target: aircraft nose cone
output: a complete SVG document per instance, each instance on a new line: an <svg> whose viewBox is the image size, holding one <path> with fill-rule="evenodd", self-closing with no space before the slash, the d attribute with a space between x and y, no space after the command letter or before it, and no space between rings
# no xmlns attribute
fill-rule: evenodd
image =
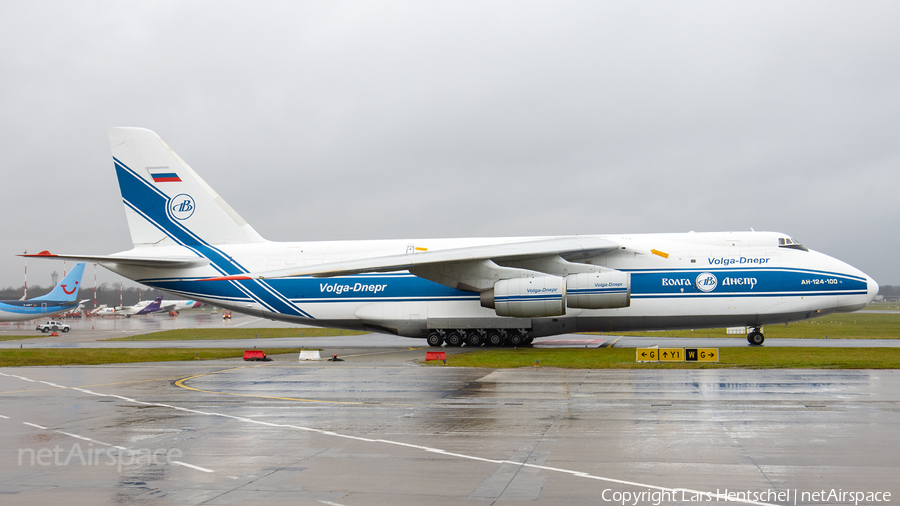
<svg viewBox="0 0 900 506"><path fill-rule="evenodd" d="M867 281L867 285L868 297L870 303L873 299L874 300L879 291L879 286L875 280L868 276L866 276Z"/></svg>

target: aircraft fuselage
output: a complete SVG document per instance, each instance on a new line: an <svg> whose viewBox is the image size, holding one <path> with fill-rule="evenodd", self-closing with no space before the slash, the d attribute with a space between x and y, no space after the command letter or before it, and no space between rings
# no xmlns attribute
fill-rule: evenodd
<svg viewBox="0 0 900 506"><path fill-rule="evenodd" d="M203 279L226 274L221 265L178 269L147 268L117 264L104 264L110 269L143 284L227 308L271 319L339 328L379 330L412 337L425 337L430 329L510 328L525 329L534 337L571 332L653 330L734 326L757 326L803 320L832 312L857 310L865 306L877 292L877 283L856 268L819 252L778 244L787 235L770 232L730 232L716 233L646 234L598 236L620 244L619 250L571 261L629 273L630 306L608 309L567 308L564 315L536 318L504 317L481 305L478 292L455 289L405 272L370 273L336 277L303 277L234 281L207 281ZM438 239L278 243L274 242L217 246L213 247L245 273L415 252L530 241L542 238L519 238ZM154 255L184 256L192 254L188 247L152 247ZM141 257L141 248L122 253Z"/></svg>

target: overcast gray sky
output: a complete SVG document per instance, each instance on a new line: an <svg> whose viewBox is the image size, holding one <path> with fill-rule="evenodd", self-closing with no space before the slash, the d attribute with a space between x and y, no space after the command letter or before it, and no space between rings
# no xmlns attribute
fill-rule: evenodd
<svg viewBox="0 0 900 506"><path fill-rule="evenodd" d="M139 126L154 130L268 240L310 240L746 230L776 230L856 266L883 284L900 284L897 195L900 175L900 2L479 2L75 2L7 1L0 3L0 145L4 213L0 230L0 286L21 285L24 260L13 256L25 250L108 254L131 247L106 135L109 126ZM28 261L29 281L46 285L58 262ZM104 271L100 281L120 279Z"/></svg>

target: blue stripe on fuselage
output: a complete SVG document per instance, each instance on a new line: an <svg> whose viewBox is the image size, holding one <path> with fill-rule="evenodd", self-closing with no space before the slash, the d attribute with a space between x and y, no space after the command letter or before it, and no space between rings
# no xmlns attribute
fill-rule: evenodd
<svg viewBox="0 0 900 506"><path fill-rule="evenodd" d="M755 294L769 296L856 294L866 294L868 289L866 279L855 276L830 272L784 268L768 268L764 269L700 269L660 271L631 271L632 296L642 297L646 296L661 297L672 295L720 296L724 294L735 294L750 296ZM705 293L697 287L697 278L708 272L717 278L715 288Z"/></svg>
<svg viewBox="0 0 900 506"><path fill-rule="evenodd" d="M817 271L783 268L765 268L761 269L693 269L645 272L639 271L631 272L631 297L638 298L731 297L761 297L855 295L868 293L865 281L855 276ZM402 275L393 274L363 274L333 278L296 277L265 280L273 289L296 304L317 304L339 302L459 301L478 301L477 293L458 290L408 274ZM227 283L219 281L142 279L141 283L193 297L205 297L220 300L234 299L242 302L250 300L246 293ZM709 292L703 292L695 286L698 275L707 272L717 276L717 286ZM571 291L573 295L585 293L581 291Z"/></svg>
<svg viewBox="0 0 900 506"><path fill-rule="evenodd" d="M77 305L77 301L70 302L68 301L40 301L38 302L30 300L9 300L5 301L0 301L0 311L17 314L34 314L38 316L45 314L51 314L73 308Z"/></svg>

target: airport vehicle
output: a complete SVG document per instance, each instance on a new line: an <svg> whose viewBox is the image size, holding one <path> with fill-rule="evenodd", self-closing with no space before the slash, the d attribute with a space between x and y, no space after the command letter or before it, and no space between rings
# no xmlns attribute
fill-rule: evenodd
<svg viewBox="0 0 900 506"><path fill-rule="evenodd" d="M37 323L36 330L46 333L52 331L54 332L61 331L65 333L70 331L70 326L58 321L52 320L44 323Z"/></svg>
<svg viewBox="0 0 900 506"><path fill-rule="evenodd" d="M649 330L737 326L753 327L748 339L753 344L763 343L762 325L804 320L832 312L860 310L877 295L878 283L859 270L827 255L806 248L785 234L774 232L729 232L315 242L267 242L152 131L138 128L112 128L108 135L134 249L110 255L52 254L46 251L26 256L97 262L113 271L140 283L237 311L265 318L326 327L377 331L424 339L431 345L524 344L537 337L571 332Z"/></svg>
<svg viewBox="0 0 900 506"><path fill-rule="evenodd" d="M223 321L227 319L227 320L231 320L232 316L231 312L229 311L227 311L223 313L222 318L223 316Z"/></svg>
<svg viewBox="0 0 900 506"><path fill-rule="evenodd" d="M78 306L81 301L77 300L80 282L84 269L84 263L78 263L73 268L58 284L51 292L46 295L26 300L6 300L0 301L0 321L19 321L30 320L67 311Z"/></svg>

